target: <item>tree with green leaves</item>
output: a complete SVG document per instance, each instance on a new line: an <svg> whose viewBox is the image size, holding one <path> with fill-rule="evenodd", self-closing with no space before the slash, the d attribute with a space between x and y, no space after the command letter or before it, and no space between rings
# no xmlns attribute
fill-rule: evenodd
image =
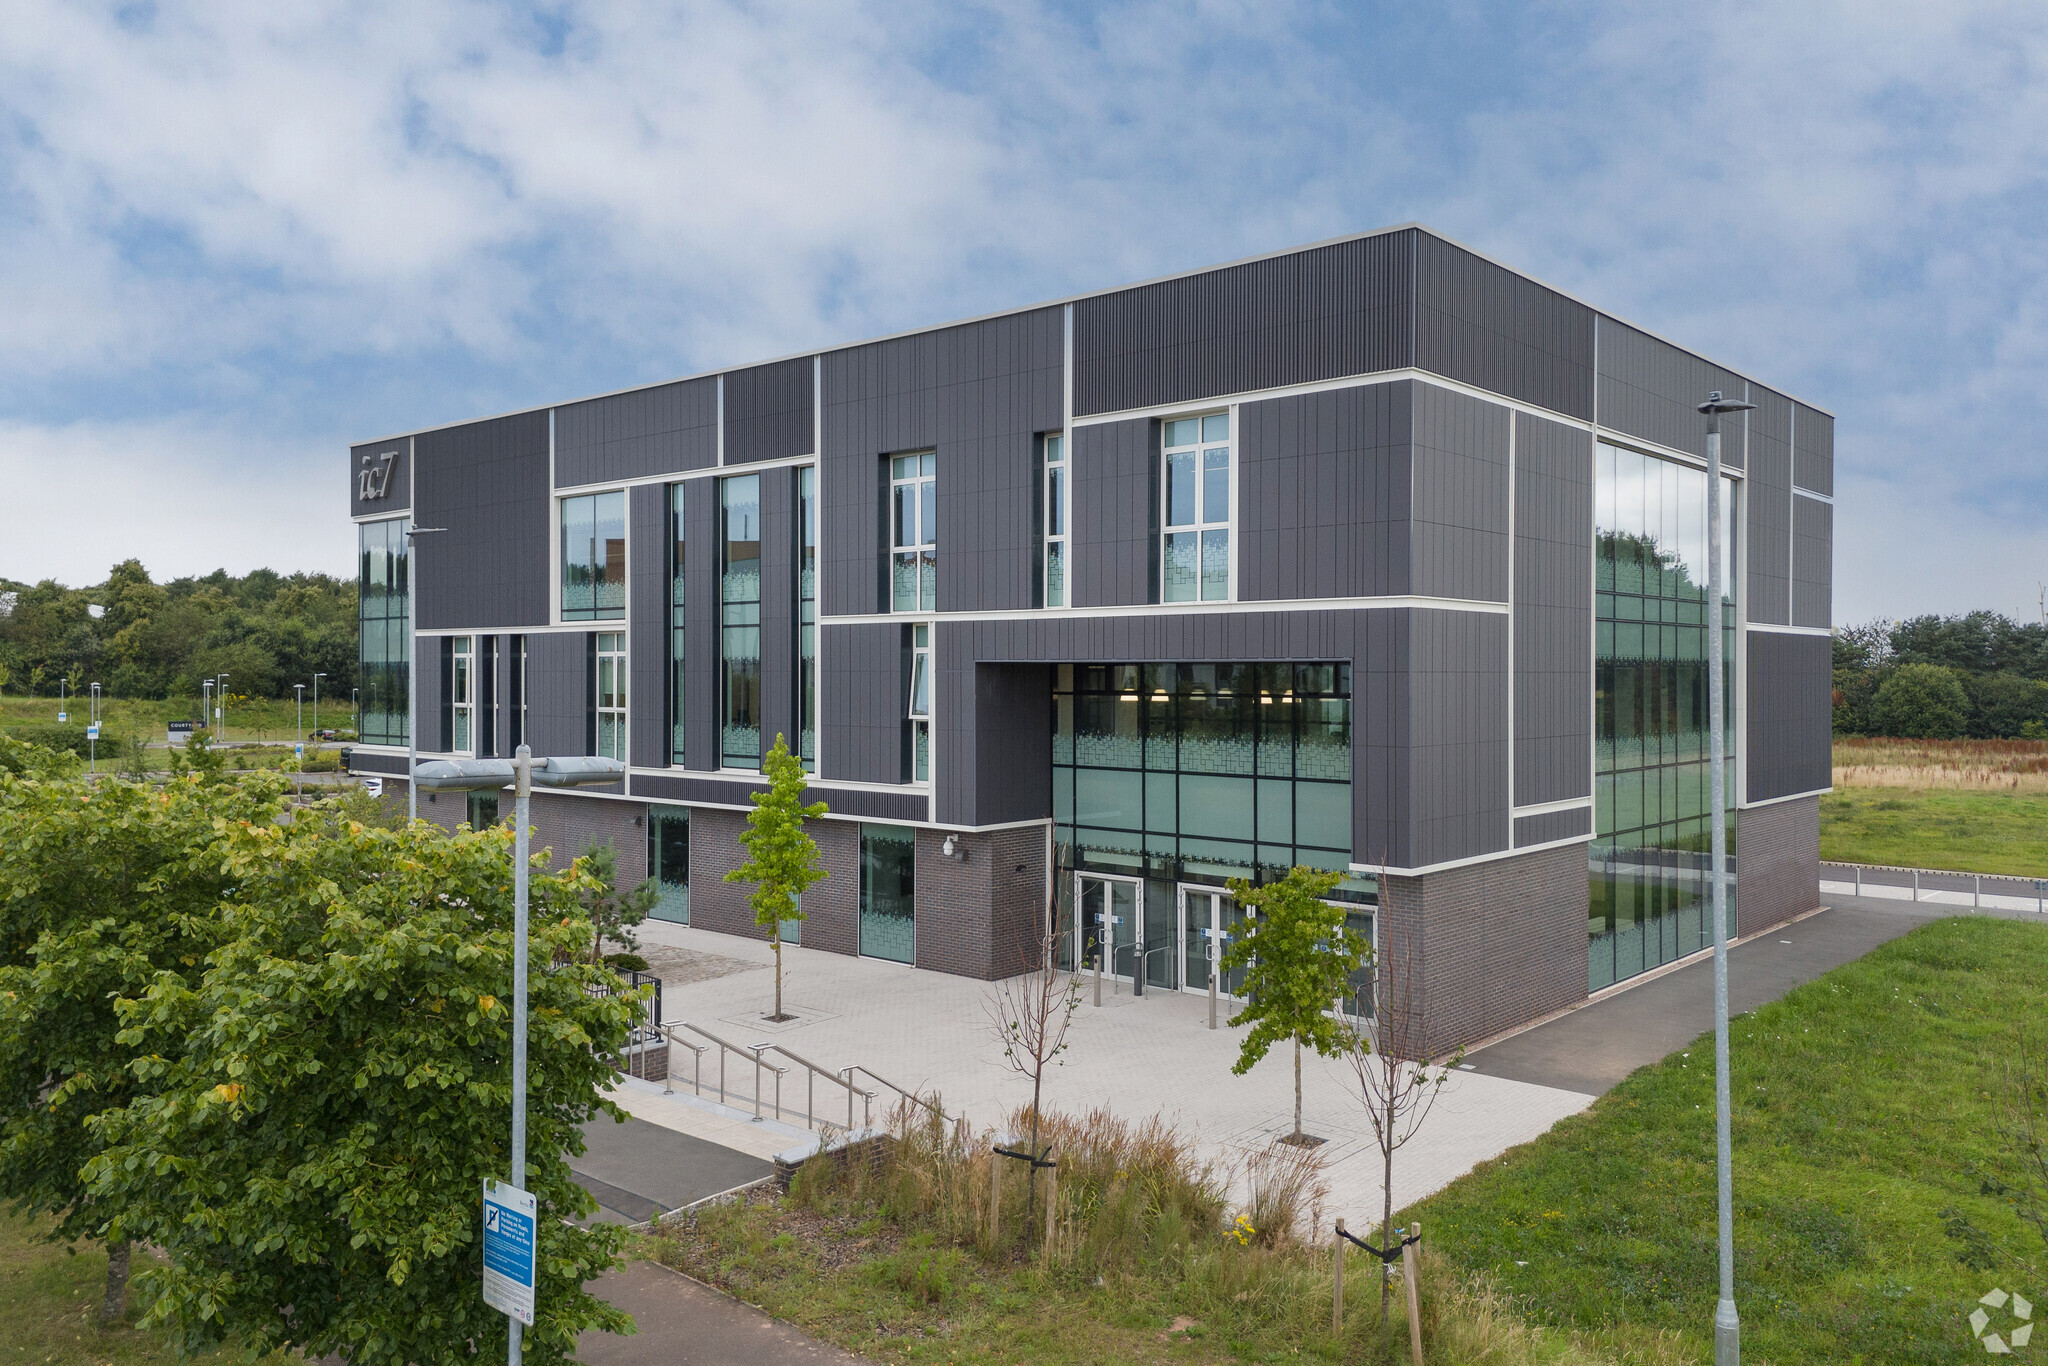
<svg viewBox="0 0 2048 1366"><path fill-rule="evenodd" d="M607 941L626 953L637 954L639 946L634 929L644 922L660 891L653 879L645 879L631 891L621 891L618 885L616 848L609 842L592 847L575 862L586 881L580 898L585 914L595 930L591 950L592 962L602 961Z"/></svg>
<svg viewBox="0 0 2048 1366"><path fill-rule="evenodd" d="M772 1021L788 1019L783 1010L781 928L786 921L803 921L800 898L803 891L829 874L820 861L816 844L804 830L804 821L824 816L828 808L824 801L806 805L801 801L808 781L801 763L789 750L784 736L779 732L769 753L763 758L762 771L769 781L768 789L750 794L754 807L739 840L749 855L747 862L725 874L725 882L754 882L749 898L757 926L763 927L775 953L775 997Z"/></svg>
<svg viewBox="0 0 2048 1366"><path fill-rule="evenodd" d="M126 782L85 783L76 758L0 740L0 925L0 1199L53 1218L50 1237L67 1243L105 1235L110 1260L101 1319L116 1322L123 1313L129 1256L127 1236L108 1231L111 1203L91 1190L81 1174L101 1146L93 1121L147 1093L150 1083L131 1072L117 1005L160 984L193 982L218 938L217 907L239 882L218 857L230 829L271 825L281 808L280 783L268 777L229 787L176 779L159 791Z"/></svg>
<svg viewBox="0 0 2048 1366"><path fill-rule="evenodd" d="M166 972L114 1004L136 1094L124 1108L99 1113L87 1124L98 1151L87 1165L89 1197L112 1216L109 1237L153 1243L169 1260L138 1275L154 1294L143 1323L168 1326L185 1352L232 1340L249 1351L341 1356L357 1366L458 1363L501 1349L506 1319L482 1301L480 1192L485 1178L510 1176L538 1198L536 1322L522 1334L528 1362L567 1362L583 1329L628 1330L630 1319L583 1287L617 1260L620 1230L574 1223L596 1208L564 1160L582 1149L581 1125L600 1113L620 1114L602 1095L611 1075L603 1057L623 1046L637 1009L609 970L587 962L592 930L578 903L585 879L534 869L530 888L533 979L530 986L527 1170L509 1173L513 922L510 828L448 835L424 821L396 831L367 828L309 807L287 826L268 820L225 822L209 861L233 886L218 906L217 946L184 973Z"/></svg>
<svg viewBox="0 0 2048 1366"><path fill-rule="evenodd" d="M1970 702L1962 683L1954 670L1937 664L1907 663L1894 668L1877 690L1871 707L1872 717L1882 735L1901 738L1956 738L1964 735L1970 720Z"/></svg>
<svg viewBox="0 0 2048 1366"><path fill-rule="evenodd" d="M1307 1143L1302 1126L1301 1050L1306 1045L1327 1058L1341 1054L1347 1044L1343 1024L1330 1013L1346 992L1350 977L1370 955L1370 946L1347 927L1345 908L1323 901L1335 887L1340 875L1297 866L1280 880L1256 886L1241 879L1229 882L1230 892L1247 914L1239 934L1222 955L1222 970L1243 970L1244 1006L1228 1020L1232 1026L1251 1025L1232 1072L1242 1075L1262 1059L1273 1044L1291 1040L1294 1046L1294 1128L1288 1142Z"/></svg>

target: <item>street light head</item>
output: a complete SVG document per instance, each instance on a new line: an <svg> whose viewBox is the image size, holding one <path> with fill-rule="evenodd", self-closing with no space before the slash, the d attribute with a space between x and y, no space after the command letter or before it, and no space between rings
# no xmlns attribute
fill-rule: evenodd
<svg viewBox="0 0 2048 1366"><path fill-rule="evenodd" d="M1755 409L1758 405L1743 400L1724 398L1722 391L1711 391L1706 402L1699 404L1697 410L1703 414L1714 415Z"/></svg>

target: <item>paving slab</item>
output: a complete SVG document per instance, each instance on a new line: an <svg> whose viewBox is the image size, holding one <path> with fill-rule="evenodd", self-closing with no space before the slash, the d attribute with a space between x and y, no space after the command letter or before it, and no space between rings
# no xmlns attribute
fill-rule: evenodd
<svg viewBox="0 0 2048 1366"><path fill-rule="evenodd" d="M639 1260L589 1283L588 1288L635 1317L638 1332L628 1336L586 1331L579 1339L574 1358L588 1366L825 1366L868 1366L865 1359L819 1342L780 1320L656 1263Z"/></svg>
<svg viewBox="0 0 2048 1366"><path fill-rule="evenodd" d="M568 1160L573 1176L600 1201L601 1215L630 1224L641 1223L772 1174L772 1164L758 1156L633 1117L623 1123L601 1116L582 1126L587 1151Z"/></svg>

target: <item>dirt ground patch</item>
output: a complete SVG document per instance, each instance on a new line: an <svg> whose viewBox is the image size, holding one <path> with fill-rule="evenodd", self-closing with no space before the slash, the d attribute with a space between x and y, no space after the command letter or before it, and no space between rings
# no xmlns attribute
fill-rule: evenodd
<svg viewBox="0 0 2048 1366"><path fill-rule="evenodd" d="M649 970L660 977L665 991L685 985L756 970L764 970L768 966L722 955L665 945L643 943L639 951L649 964Z"/></svg>

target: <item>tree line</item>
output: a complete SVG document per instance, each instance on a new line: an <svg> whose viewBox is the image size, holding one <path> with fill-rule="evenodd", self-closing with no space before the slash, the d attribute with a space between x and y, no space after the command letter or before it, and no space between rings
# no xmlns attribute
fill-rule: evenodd
<svg viewBox="0 0 2048 1366"><path fill-rule="evenodd" d="M1833 724L1836 735L1920 738L2048 739L2048 623L2019 623L1995 612L1979 611L1953 616L1926 615L1902 621L1884 619L1836 631L1833 641Z"/></svg>
<svg viewBox="0 0 2048 1366"><path fill-rule="evenodd" d="M60 679L69 679L72 692L97 681L107 696L146 699L199 695L200 680L228 673L236 692L251 697L286 697L316 672L326 674L328 688L345 696L355 674L357 659L357 583L322 573L282 574L263 568L238 577L223 571L156 584L138 559L115 564L104 583L73 589L48 578L32 585L0 579L0 693L39 696L57 694Z"/></svg>

